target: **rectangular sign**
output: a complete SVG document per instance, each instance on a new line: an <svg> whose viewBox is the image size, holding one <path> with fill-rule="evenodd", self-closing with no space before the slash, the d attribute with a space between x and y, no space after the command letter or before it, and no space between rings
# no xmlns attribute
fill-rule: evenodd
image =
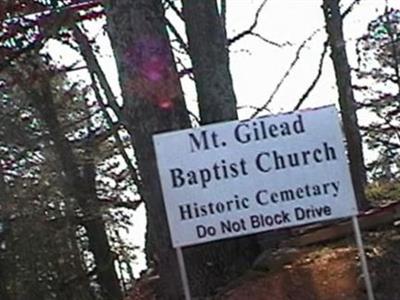
<svg viewBox="0 0 400 300"><path fill-rule="evenodd" d="M153 136L167 215L174 248L276 229L349 216L358 214L345 152L342 133L337 111L333 105L321 108L265 117L244 121L236 121L214 124L198 128L160 134Z"/></svg>

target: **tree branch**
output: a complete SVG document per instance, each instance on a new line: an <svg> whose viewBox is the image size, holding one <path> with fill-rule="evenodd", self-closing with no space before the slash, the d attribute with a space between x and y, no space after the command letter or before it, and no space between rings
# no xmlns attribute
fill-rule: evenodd
<svg viewBox="0 0 400 300"><path fill-rule="evenodd" d="M104 205L106 205L111 207L112 208L124 208L128 209L135 210L137 209L139 205L143 203L143 200L138 200L127 202L117 201L119 202L101 200L101 204Z"/></svg>
<svg viewBox="0 0 400 300"><path fill-rule="evenodd" d="M261 12L268 0L264 0L259 7L256 12L255 17L253 22L248 29L243 31L232 38L230 39L228 39L228 45L232 45L235 41L236 42L245 36L251 34L256 27L258 23L259 16Z"/></svg>
<svg viewBox="0 0 400 300"><path fill-rule="evenodd" d="M267 107L272 101L282 85L300 58L300 54L303 49L307 43L308 42L320 31L320 29L316 29L310 36L306 38L298 48L296 52L295 57L287 70L281 79L278 83L274 90L264 105L259 108L252 114L250 118L252 118L256 117L259 113L267 108Z"/></svg>
<svg viewBox="0 0 400 300"><path fill-rule="evenodd" d="M360 3L362 1L360 0L354 0L349 6L342 14L342 19L343 19L351 12L355 5Z"/></svg>
<svg viewBox="0 0 400 300"><path fill-rule="evenodd" d="M171 8L179 18L183 21L184 19L182 12L176 7L175 2L174 4L172 0L165 0L165 1Z"/></svg>
<svg viewBox="0 0 400 300"><path fill-rule="evenodd" d="M289 46L293 46L291 45L293 44L287 41L281 44L270 40L264 37L258 33L254 32L252 32L248 34L256 37L267 43L277 47Z"/></svg>
<svg viewBox="0 0 400 300"><path fill-rule="evenodd" d="M187 44L179 33L174 26L168 19L168 18L164 16L164 20L167 27L172 33L173 34L180 45L180 47L187 53L185 54L189 54L188 44L187 46Z"/></svg>
<svg viewBox="0 0 400 300"><path fill-rule="evenodd" d="M317 74L311 84L306 91L300 98L293 110L296 110L300 108L300 107L312 91L315 87L319 80L322 74L322 70L324 59L326 55L328 47L328 42L327 39L324 43L323 50L321 54L319 63L318 70Z"/></svg>
<svg viewBox="0 0 400 300"><path fill-rule="evenodd" d="M74 35L77 41L83 57L86 62L91 77L93 90L95 94L97 101L103 112L103 114L110 126L112 128L116 126L112 120L103 101L99 88L97 85L96 77L105 93L108 104L114 111L117 115L119 120L123 120L122 117L121 109L116 103L114 95L102 69L93 53L89 42L85 34L80 29L78 26L74 26ZM136 185L140 187L141 183L137 169L133 165L124 148L123 143L116 129L113 135L116 141L117 146L125 162Z"/></svg>
<svg viewBox="0 0 400 300"><path fill-rule="evenodd" d="M81 53L87 65L88 70L92 75L92 73L96 74L99 81L108 101L108 105L113 109L115 113L119 118L121 120L123 120L122 115L122 109L118 105L115 97L109 84L107 79L94 54L93 53L89 40L86 36L77 25L73 25L73 34L78 44Z"/></svg>
<svg viewBox="0 0 400 300"><path fill-rule="evenodd" d="M132 178L136 185L140 188L141 182L137 169L133 165L130 159L125 150L122 139L119 135L118 130L115 130L113 135L116 141L116 144L118 149L126 164ZM103 114L110 126L112 128L120 124L115 125L109 114L101 96L98 86L97 86L95 77L93 73L91 73L92 86L98 103L103 111Z"/></svg>
<svg viewBox="0 0 400 300"><path fill-rule="evenodd" d="M248 109L257 110L261 108L251 105L241 105L243 106L238 106L237 108L238 110L248 108ZM272 111L266 107L262 109L269 113L272 113Z"/></svg>

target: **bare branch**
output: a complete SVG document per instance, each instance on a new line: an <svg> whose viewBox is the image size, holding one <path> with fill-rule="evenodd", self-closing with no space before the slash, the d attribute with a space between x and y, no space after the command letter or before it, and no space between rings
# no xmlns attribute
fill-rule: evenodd
<svg viewBox="0 0 400 300"><path fill-rule="evenodd" d="M275 42L268 39L264 37L260 34L253 31L257 25L258 24L258 20L260 13L267 1L268 0L265 0L258 9L256 13L255 19L252 25L247 29L228 40L228 45L230 45L247 35L251 35L256 37L271 45L279 47L288 46L292 46L291 42L279 43ZM353 9L355 5L360 3L362 1L360 0L354 0L344 12L343 12L342 16L343 20ZM323 28L319 28L318 31L322 29Z"/></svg>
<svg viewBox="0 0 400 300"><path fill-rule="evenodd" d="M255 17L253 22L248 29L238 34L232 38L228 40L228 45L230 45L239 40L245 36L251 34L256 27L258 23L259 16L261 12L268 0L264 0L259 7L256 12Z"/></svg>
<svg viewBox="0 0 400 300"><path fill-rule="evenodd" d="M193 72L193 68L183 68L178 74L180 78L186 76L184 75L188 75L190 79L194 80Z"/></svg>
<svg viewBox="0 0 400 300"><path fill-rule="evenodd" d="M306 91L300 98L293 110L296 110L300 108L300 107L312 91L315 87L319 80L322 74L322 70L324 59L326 55L328 47L328 42L327 39L324 43L323 50L321 54L319 63L318 70L317 74L311 84Z"/></svg>
<svg viewBox="0 0 400 300"><path fill-rule="evenodd" d="M121 109L116 103L114 95L108 82L95 56L92 51L90 44L85 34L81 31L79 27L75 25L74 30L74 36L77 41L83 57L86 62L92 81L92 87L96 97L97 101L103 112L103 114L112 129L116 129L115 127L121 124L114 124L107 110L107 107L103 101L99 88L97 85L97 79L105 93L108 104L114 111L121 122ZM118 148L126 164L135 183L140 187L141 183L137 170L133 165L125 150L123 143L119 135L118 130L115 130L113 134Z"/></svg>
<svg viewBox="0 0 400 300"><path fill-rule="evenodd" d="M71 72L80 71L88 68L86 67L88 66L75 66L75 64L71 66L68 66L57 69L57 72L62 73L67 73Z"/></svg>
<svg viewBox="0 0 400 300"><path fill-rule="evenodd" d="M110 85L92 50L92 48L88 39L86 36L76 24L73 28L73 33L75 38L77 42L81 53L88 67L89 73L93 73L97 75L97 77L101 84L102 89L103 89L107 99L109 105L122 121L121 114L122 116L121 109L116 102L116 98L113 93Z"/></svg>
<svg viewBox="0 0 400 300"><path fill-rule="evenodd" d="M257 110L261 108L251 105L241 105L243 106L238 106L237 108L238 110L248 108L248 109ZM272 113L272 111L266 107L267 108L263 108L263 110L267 111L268 113Z"/></svg>
<svg viewBox="0 0 400 300"><path fill-rule="evenodd" d="M264 37L258 33L252 32L251 32L248 34L256 37L267 43L277 47L292 46L293 44L287 41L287 42L281 44L270 40Z"/></svg>
<svg viewBox="0 0 400 300"><path fill-rule="evenodd" d="M306 91L300 98L293 110L298 110L303 103L315 87L319 80L322 74L322 69L325 56L327 52L328 47L328 43L327 39L324 43L323 50L320 57L319 65L317 74L309 87ZM355 5L360 3L361 0L354 0L344 12L342 15L343 20L350 12L351 12Z"/></svg>
<svg viewBox="0 0 400 300"><path fill-rule="evenodd" d="M111 207L112 208L124 208L132 210L136 210L137 209L139 205L140 205L145 201L139 200L131 201L127 202L117 201L119 202L101 200L101 203L102 205Z"/></svg>
<svg viewBox="0 0 400 300"><path fill-rule="evenodd" d="M343 19L351 12L355 5L360 3L362 1L360 0L354 0L349 6L343 13L342 15L342 19Z"/></svg>
<svg viewBox="0 0 400 300"><path fill-rule="evenodd" d="M185 65L179 57L176 57L176 64L181 66L182 68L178 73L180 79L186 75L192 80L194 80L193 69L192 67L186 67Z"/></svg>
<svg viewBox="0 0 400 300"><path fill-rule="evenodd" d="M306 45L320 30L321 29L316 29L310 36L306 38L298 48L296 52L295 57L287 70L281 79L278 83L274 90L264 105L259 108L252 114L250 118L252 118L256 117L259 113L267 108L267 107L272 101L282 85L286 79L290 74L292 70L300 58L300 54L303 49Z"/></svg>
<svg viewBox="0 0 400 300"><path fill-rule="evenodd" d="M257 10L256 13L255 18L252 25L251 25L249 29L250 31L254 30L258 23L259 16L261 12L268 0L264 0L260 6Z"/></svg>
<svg viewBox="0 0 400 300"><path fill-rule="evenodd" d="M97 85L95 75L91 72L92 87L94 91L97 101L101 108L104 116L109 124L110 127L116 129L113 133L113 135L116 141L117 147L126 164L132 178L136 185L140 188L141 184L141 181L139 177L138 171L133 165L130 159L125 150L125 147L116 127L121 124L114 124L101 97L100 91Z"/></svg>
<svg viewBox="0 0 400 300"><path fill-rule="evenodd" d="M176 7L175 3L171 0L165 0L165 1L169 6L181 20L185 20L184 19L182 12Z"/></svg>
<svg viewBox="0 0 400 300"><path fill-rule="evenodd" d="M170 30L175 37L178 42L180 46L186 53L187 54L189 54L188 46L187 44L179 33L175 27L168 19L169 18L164 17L164 20L168 29Z"/></svg>
<svg viewBox="0 0 400 300"><path fill-rule="evenodd" d="M193 113L192 111L188 110L187 111L188 113L193 119L196 123L195 125L200 125L201 123L201 121L198 116Z"/></svg>

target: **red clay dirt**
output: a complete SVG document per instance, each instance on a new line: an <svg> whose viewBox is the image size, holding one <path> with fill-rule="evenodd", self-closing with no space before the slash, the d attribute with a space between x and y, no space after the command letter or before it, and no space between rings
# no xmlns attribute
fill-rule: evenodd
<svg viewBox="0 0 400 300"><path fill-rule="evenodd" d="M351 300L362 299L361 294L359 271L357 264L357 251L352 248L348 247L346 248L340 248L324 253L308 255L310 254L305 254L294 262L284 266L279 270L266 273L259 272L252 274L253 278L245 280L236 287L231 289L218 298L226 300L292 300L338 300L342 299ZM317 257L312 257L313 255L317 255Z"/></svg>
<svg viewBox="0 0 400 300"><path fill-rule="evenodd" d="M266 256L265 266L249 272L221 289L217 296L207 299L220 300L363 300L367 299L357 250L355 246L353 237L347 237L339 241L298 248L288 249L276 256L272 253ZM399 282L400 274L400 233L399 228L400 222L396 225L392 224L381 227L374 231L364 232L363 234L370 273L376 300L400 300ZM125 299L134 300L155 300L153 289L157 279L143 278L138 281L130 295Z"/></svg>

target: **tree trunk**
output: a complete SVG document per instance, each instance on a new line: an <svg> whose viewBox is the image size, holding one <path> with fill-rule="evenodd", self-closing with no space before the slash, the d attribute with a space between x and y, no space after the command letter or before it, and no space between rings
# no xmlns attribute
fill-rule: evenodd
<svg viewBox="0 0 400 300"><path fill-rule="evenodd" d="M138 168L142 182L142 186L139 191L146 204L148 225L147 226L146 251L148 262L155 261L160 277L157 294L160 299L175 300L182 298L182 292L175 252L172 247L161 190L152 139L154 133L190 127L190 122L186 108L167 33L165 27L163 10L159 0L108 0L106 6L108 29L117 64L124 103L124 118L127 128L131 135L137 160Z"/></svg>
<svg viewBox="0 0 400 300"><path fill-rule="evenodd" d="M238 119L235 93L234 93L231 75L229 69L229 59L227 46L227 42L221 18L218 13L216 0L205 0L201 1L193 0L185 0L183 3L183 9L189 46L190 56L192 61L198 99L201 123L206 124L222 121Z"/></svg>
<svg viewBox="0 0 400 300"><path fill-rule="evenodd" d="M76 159L71 147L62 130L59 122L57 118L57 112L55 108L49 82L43 79L40 92L31 90L29 93L34 104L40 113L48 128L50 135L54 142L55 151L60 161L62 169L65 174L65 184L66 196L70 195L76 199L84 214L82 224L86 229L89 242L89 250L93 253L97 271L98 281L102 288L105 295L106 299L113 300L122 299L122 294L114 266L114 262L108 242L105 226L103 222L97 201L96 190L93 173L90 177L85 176L81 176L79 168L76 163Z"/></svg>
<svg viewBox="0 0 400 300"><path fill-rule="evenodd" d="M217 8L216 0L184 0L183 5L183 11L189 44L189 49L197 91L201 123L206 124L222 121L237 119L236 99L229 67L229 60L226 36ZM238 239L225 240L197 246L184 251L188 266L188 272L192 293L199 296L206 296L214 293L216 289L249 268L259 251L259 246L255 236Z"/></svg>
<svg viewBox="0 0 400 300"><path fill-rule="evenodd" d="M323 8L326 24L326 30L328 35L329 43L331 50L331 56L333 63L336 76L336 81L338 89L342 121L347 144L347 148L351 174L356 197L359 209L363 210L367 208L368 204L365 196L364 189L366 182L366 176L363 156L362 141L358 125L356 110L356 105L353 92L351 78L351 71L348 61L343 33L343 28L342 19L339 6L339 0L324 0L323 4Z"/></svg>
<svg viewBox="0 0 400 300"><path fill-rule="evenodd" d="M0 159L0 211L3 213L0 213L0 221L2 230L0 230L0 243L5 243L6 249L10 246L9 243L8 234L6 231L6 225L7 227L6 221L7 217L4 211L6 211L5 207L7 204L6 202L10 200L6 186L6 184L2 167L2 162ZM4 253L0 253L0 299L11 300L11 298L8 289L7 291L7 286L9 283L10 278L8 273L11 273L11 268L7 265L12 263L9 259L5 259L8 257L4 255L5 250L0 250Z"/></svg>

